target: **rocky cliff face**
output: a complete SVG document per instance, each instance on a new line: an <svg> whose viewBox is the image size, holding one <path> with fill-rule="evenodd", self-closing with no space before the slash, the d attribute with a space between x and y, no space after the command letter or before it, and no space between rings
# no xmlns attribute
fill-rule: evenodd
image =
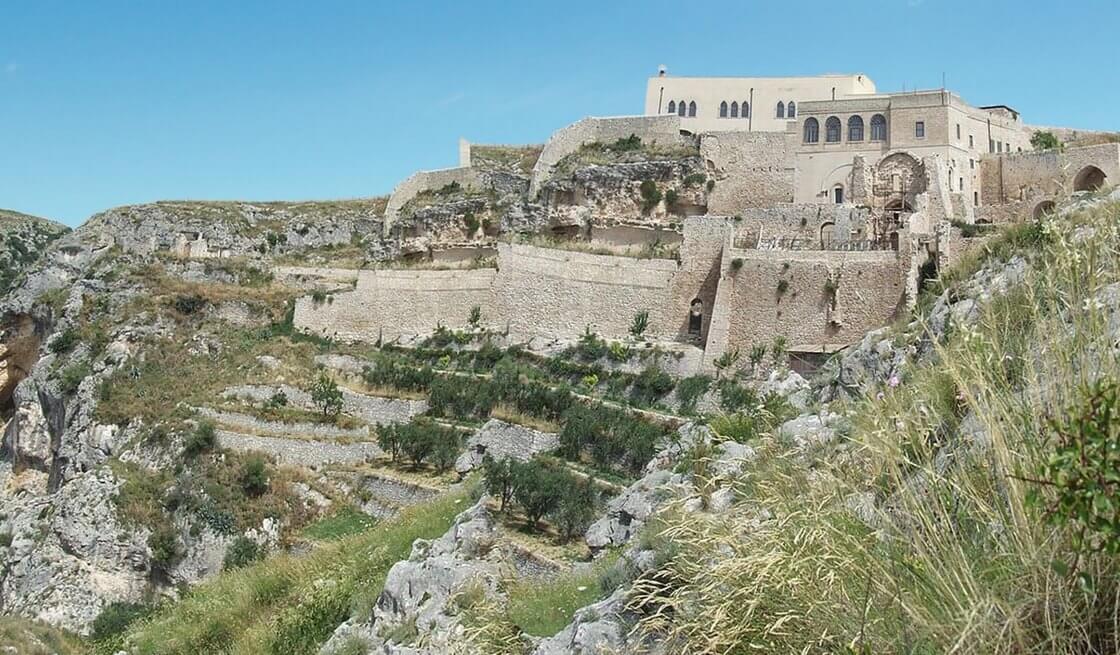
<svg viewBox="0 0 1120 655"><path fill-rule="evenodd" d="M7 293L19 277L25 268L35 263L49 244L60 236L69 231L67 227L49 220L0 209L0 294Z"/></svg>

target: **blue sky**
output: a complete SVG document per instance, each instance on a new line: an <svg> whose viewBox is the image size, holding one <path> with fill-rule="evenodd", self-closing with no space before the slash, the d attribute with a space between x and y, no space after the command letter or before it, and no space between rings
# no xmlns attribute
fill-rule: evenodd
<svg viewBox="0 0 1120 655"><path fill-rule="evenodd" d="M554 130L583 116L641 113L646 78L662 63L678 75L792 75L864 71L884 90L940 86L943 71L950 87L974 104L1011 104L1031 123L1120 130L1120 51L1114 31L1120 20L1120 2L1097 0L1068 3L1034 0L889 0L723 2L710 12L704 2L488 2L199 1L69 2L0 0L0 206L76 224L103 208L162 199L314 199L382 195L414 170L456 165L459 136L478 142L540 143Z"/></svg>

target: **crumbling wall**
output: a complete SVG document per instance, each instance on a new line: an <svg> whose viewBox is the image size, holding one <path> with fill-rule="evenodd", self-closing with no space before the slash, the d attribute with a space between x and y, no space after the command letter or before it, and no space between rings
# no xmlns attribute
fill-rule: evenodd
<svg viewBox="0 0 1120 655"><path fill-rule="evenodd" d="M1108 143L1099 145L1035 152L1027 152L985 156L981 161L982 203L987 205L1034 199L1053 198L1073 191L1075 178L1080 171L1089 166L1097 166L1106 176L1105 184L1120 184L1120 143Z"/></svg>
<svg viewBox="0 0 1120 655"><path fill-rule="evenodd" d="M589 325L592 331L608 337L621 337L627 334L633 316L641 311L649 311L650 322L647 334L651 337L672 337L676 335L666 305L672 281L678 269L677 261L665 259L642 259L584 253L516 244L499 244L499 274L494 282L499 314L505 317L511 334L516 338L539 336L570 338L580 336Z"/></svg>
<svg viewBox="0 0 1120 655"><path fill-rule="evenodd" d="M561 129L551 135L533 168L532 179L529 192L534 197L552 174L553 167L569 154L577 151L583 145L596 142L611 142L635 135L647 144L654 143L669 145L681 142L679 117L673 115L602 118L585 118Z"/></svg>
<svg viewBox="0 0 1120 655"><path fill-rule="evenodd" d="M472 189L480 184L478 172L474 168L468 166L417 172L400 182L394 189L385 208L383 231L387 235L391 226L400 218L400 212L407 202L425 191L435 191L453 183L457 183L465 189Z"/></svg>
<svg viewBox="0 0 1120 655"><path fill-rule="evenodd" d="M405 335L428 333L441 324L452 327L465 325L472 307L481 307L484 324L497 325L500 314L495 310L494 279L497 273L494 269L445 271L431 270L364 270L359 272L357 284L353 290L331 294L318 302L312 295L299 298L295 306L294 325L298 328L345 341L374 341L378 339L392 340Z"/></svg>
<svg viewBox="0 0 1120 655"><path fill-rule="evenodd" d="M710 213L734 215L748 208L772 206L776 204L793 202L796 135L791 132L720 132L701 134L700 139L700 151L707 164L709 178L716 183L708 195L708 209Z"/></svg>

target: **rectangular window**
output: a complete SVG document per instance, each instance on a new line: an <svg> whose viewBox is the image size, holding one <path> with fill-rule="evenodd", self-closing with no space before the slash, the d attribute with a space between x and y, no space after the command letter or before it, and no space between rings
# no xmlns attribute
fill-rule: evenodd
<svg viewBox="0 0 1120 655"><path fill-rule="evenodd" d="M997 153L1002 153L1003 151L1003 143L998 141L997 142Z"/></svg>
<svg viewBox="0 0 1120 655"><path fill-rule="evenodd" d="M958 124L956 124L956 137L959 141L961 138L961 126L958 122Z"/></svg>
<svg viewBox="0 0 1120 655"><path fill-rule="evenodd" d="M974 137L973 135L969 135L969 148L974 148Z"/></svg>
<svg viewBox="0 0 1120 655"><path fill-rule="evenodd" d="M975 161L974 159L970 159L970 169L973 169L974 171L975 165Z"/></svg>
<svg viewBox="0 0 1120 655"><path fill-rule="evenodd" d="M978 192L974 192L974 206L979 206L979 196Z"/></svg>
<svg viewBox="0 0 1120 655"><path fill-rule="evenodd" d="M995 141L991 139L989 141L989 149L990 153L994 153L995 151Z"/></svg>
<svg viewBox="0 0 1120 655"><path fill-rule="evenodd" d="M960 177L959 180L958 185L958 189L959 191L963 191L963 185L964 187L963 181L964 177Z"/></svg>
<svg viewBox="0 0 1120 655"><path fill-rule="evenodd" d="M924 121L916 121L915 124L915 138L925 138L925 126Z"/></svg>

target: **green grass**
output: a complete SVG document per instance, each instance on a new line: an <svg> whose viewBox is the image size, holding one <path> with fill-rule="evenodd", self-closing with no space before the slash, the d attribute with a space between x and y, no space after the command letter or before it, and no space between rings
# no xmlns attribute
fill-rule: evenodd
<svg viewBox="0 0 1120 655"><path fill-rule="evenodd" d="M347 505L332 513L305 527L301 534L306 538L319 541L328 541L337 540L364 532L372 527L377 523L376 519L351 506Z"/></svg>
<svg viewBox="0 0 1120 655"><path fill-rule="evenodd" d="M1120 282L1120 205L1112 204L1041 226L1019 228L997 245L1000 258L1025 250L1036 263L1020 287L984 307L977 325L955 327L932 360L908 368L897 386L852 405L853 427L845 445L824 448L804 456L765 436L758 445L759 460L739 488L744 501L718 516L682 513L662 530L661 537L675 548L656 574L637 580L631 606L641 617L639 629L675 639L682 652L1002 653L1027 654L1115 652L1120 636L1120 562L1109 553L1084 549L1076 523L1052 520L1056 481L1036 482L1052 459L1054 434L1048 419L1085 405L1087 384L1096 376L1120 380L1120 364L1108 328L1108 311L1092 300L1102 288ZM960 431L969 414L987 437L976 441ZM1075 243L1071 238L1079 222L1093 227L1092 238ZM967 262L948 278L962 280L976 262ZM852 499L874 499L858 514ZM758 523L763 508L773 518Z"/></svg>
<svg viewBox="0 0 1120 655"><path fill-rule="evenodd" d="M0 652L10 655L78 655L85 652L86 646L80 638L61 629L27 619L12 617L0 617Z"/></svg>
<svg viewBox="0 0 1120 655"><path fill-rule="evenodd" d="M507 587L508 600L507 614L510 621L528 634L540 637L548 637L556 634L571 622L575 611L600 599L603 595L599 582L601 574L617 560L617 556L611 555L599 560L592 566L576 571L561 574L542 580L522 579Z"/></svg>
<svg viewBox="0 0 1120 655"><path fill-rule="evenodd" d="M190 590L181 601L167 605L150 618L131 628L123 642L134 655L207 655L212 654L297 655L314 653L340 623L353 613L363 615L370 610L393 563L407 558L416 538L435 538L447 531L456 515L467 508L465 492L443 494L430 502L405 509L395 518L380 522L362 533L332 541L303 556L280 555L232 572L227 572ZM121 642L99 644L96 652L110 654L122 647Z"/></svg>

